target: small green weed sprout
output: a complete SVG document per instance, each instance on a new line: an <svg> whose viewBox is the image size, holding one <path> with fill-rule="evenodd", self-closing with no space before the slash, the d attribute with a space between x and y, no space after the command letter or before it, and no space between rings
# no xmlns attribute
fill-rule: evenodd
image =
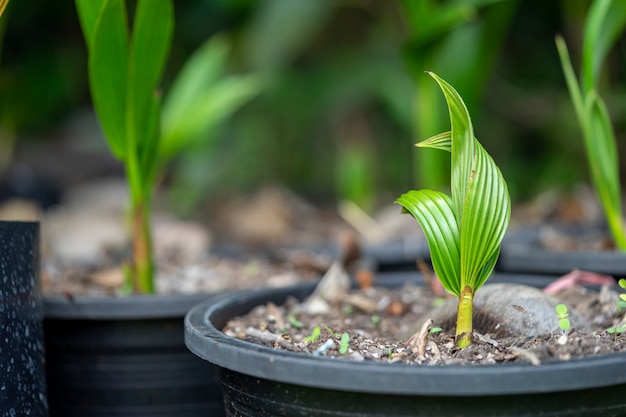
<svg viewBox="0 0 626 417"><path fill-rule="evenodd" d="M340 336L339 333L335 332L332 328L325 324L322 324L322 327L323 325L325 331L332 337L334 338L338 338Z"/></svg>
<svg viewBox="0 0 626 417"><path fill-rule="evenodd" d="M288 322L295 328L299 328L298 329L302 328L303 324L297 319L295 315L291 314L290 313L287 317Z"/></svg>
<svg viewBox="0 0 626 417"><path fill-rule="evenodd" d="M626 293L619 294L618 307L622 310L626 308ZM622 278L618 282L619 287L625 290L626 290L626 279Z"/></svg>
<svg viewBox="0 0 626 417"><path fill-rule="evenodd" d="M563 304L558 304L555 308L556 316L559 320L558 324L560 329L565 333L569 330L571 326L570 322L567 318L569 315L567 306Z"/></svg>
<svg viewBox="0 0 626 417"><path fill-rule="evenodd" d="M343 355L347 354L349 347L349 345L350 337L348 333L343 333L341 336L339 348L339 352L342 356Z"/></svg>
<svg viewBox="0 0 626 417"><path fill-rule="evenodd" d="M605 331L612 335L614 339L620 334L626 332L626 321L619 326L610 328ZM620 314L626 309L626 293L621 293L617 302L617 313ZM621 278L618 282L619 287L626 290L626 279Z"/></svg>
<svg viewBox="0 0 626 417"><path fill-rule="evenodd" d="M312 343L316 342L319 338L321 333L321 329L320 326L316 326L312 331L311 335L304 338L304 342L308 343Z"/></svg>
<svg viewBox="0 0 626 417"><path fill-rule="evenodd" d="M613 340L615 340L619 334L624 333L626 330L626 323L623 323L621 326L617 327L608 328L606 331L613 337Z"/></svg>
<svg viewBox="0 0 626 417"><path fill-rule="evenodd" d="M429 329L429 333L432 334L441 332L443 329L440 327L433 327Z"/></svg>
<svg viewBox="0 0 626 417"><path fill-rule="evenodd" d="M510 219L511 203L506 183L494 161L474 136L472 124L467 108L456 90L433 72L429 72L441 88L448 105L452 131L437 135L421 142L417 146L443 150L451 153L451 196L433 190L415 190L405 193L395 201L403 207L403 211L412 214L420 225L427 239L435 272L446 290L459 298L456 332L456 343L460 348L472 344L472 315L474 294L487 280L494 268L500 252L500 245Z"/></svg>

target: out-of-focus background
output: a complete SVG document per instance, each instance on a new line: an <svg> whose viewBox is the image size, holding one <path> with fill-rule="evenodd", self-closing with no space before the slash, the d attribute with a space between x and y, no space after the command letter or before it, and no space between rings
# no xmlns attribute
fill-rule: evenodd
<svg viewBox="0 0 626 417"><path fill-rule="evenodd" d="M207 138L172 161L159 185L155 206L177 217L206 223L228 211L244 222L247 214L267 205L269 213L279 211L285 201L334 208L339 200L349 200L372 217L406 190L417 187L445 189L449 170L446 153L413 148L415 142L449 129L445 103L437 86L423 71L435 71L459 90L471 112L476 134L504 172L515 205L552 192L573 193L588 180L583 143L562 73L554 41L556 34L565 36L576 68L580 60L582 27L589 0L536 1L494 0L455 1L389 0L175 0L176 31L163 85L165 93L185 60L208 38L220 36L228 52L224 76L252 75L263 81L258 92L207 133ZM111 157L92 110L87 77L87 54L73 1L12 0L0 23L2 51L0 69L0 201L4 218L16 218L27 209L45 213L63 204L70 190L85 187L100 194L100 203L124 197L95 185L114 177L123 178L122 166ZM607 60L603 94L611 114L620 145L626 133L625 42L622 38ZM278 192L282 198L274 207L266 201ZM36 203L32 206L15 205L15 201Z"/></svg>

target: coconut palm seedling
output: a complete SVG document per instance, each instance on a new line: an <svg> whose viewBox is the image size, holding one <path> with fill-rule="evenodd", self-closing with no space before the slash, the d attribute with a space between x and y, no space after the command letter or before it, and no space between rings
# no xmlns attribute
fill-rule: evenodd
<svg viewBox="0 0 626 417"><path fill-rule="evenodd" d="M614 243L619 250L626 251L626 234L622 222L622 204L617 147L614 133L606 106L598 91L603 62L626 24L626 2L620 1L602 0L593 2L586 19L583 38L582 65L580 71L580 84L576 77L565 42L560 36L555 39L564 75L582 134L590 170L591 180L602 206Z"/></svg>
<svg viewBox="0 0 626 417"><path fill-rule="evenodd" d="M459 347L466 347L472 343L472 316L474 295L490 276L499 255L501 242L510 219L510 199L506 183L498 167L475 137L469 113L461 97L453 87L434 73L429 72L441 89L448 105L452 131L437 135L417 144L420 147L440 149L451 153L451 196L432 190L413 190L404 194L395 201L403 206L403 211L412 214L419 223L427 239L435 272L445 289L459 298L456 328L456 342Z"/></svg>
<svg viewBox="0 0 626 417"><path fill-rule="evenodd" d="M130 222L132 246L132 259L126 270L127 290L140 293L151 293L155 292L151 226L151 204L155 185L168 161L188 145L207 138L209 130L258 92L259 82L251 78L223 77L225 44L218 39L207 41L188 60L174 81L168 95L162 101L159 86L171 44L174 25L173 0L136 0L132 29L128 24L128 15L125 0L76 0L76 6L88 51L88 68L90 89L95 110L109 147L114 156L124 164L130 192Z"/></svg>

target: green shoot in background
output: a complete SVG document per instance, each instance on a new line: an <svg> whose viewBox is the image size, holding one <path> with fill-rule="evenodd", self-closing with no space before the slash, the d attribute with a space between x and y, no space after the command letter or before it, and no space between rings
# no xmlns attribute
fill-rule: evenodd
<svg viewBox="0 0 626 417"><path fill-rule="evenodd" d="M441 1L433 0L404 0L400 2L406 21L408 37L405 47L405 59L415 84L413 124L416 137L421 138L429 136L444 129L448 121L445 108L434 103L438 94L437 87L423 76L423 68L430 68L436 72L444 68L447 72L446 78L462 94L469 109L479 108L478 103L483 93L490 73L499 55L512 23L518 3L514 1L492 0ZM439 188L449 183L450 165L446 155L429 149L425 149L414 156L414 176L420 187Z"/></svg>
<svg viewBox="0 0 626 417"><path fill-rule="evenodd" d="M558 304L555 308L556 316L559 320L559 327L564 333L569 329L571 325L569 319L566 319L569 315L567 306L563 304Z"/></svg>
<svg viewBox="0 0 626 417"><path fill-rule="evenodd" d="M604 60L626 24L626 1L599 0L593 3L586 18L583 39L582 64L580 71L580 82L577 81L565 42L560 36L555 39L567 85L583 137L593 186L602 205L607 222L616 247L622 251L626 251L626 234L622 223L621 188L619 174L619 165L616 141L608 111L604 102L598 91L601 72Z"/></svg>
<svg viewBox="0 0 626 417"><path fill-rule="evenodd" d="M415 190L407 192L395 201L417 219L427 239L435 272L446 290L459 297L456 331L457 345L464 348L472 343L472 315L474 294L485 282L492 272L500 252L500 245L510 219L510 199L506 183L494 161L475 138L470 117L466 107L456 90L445 81L433 73L428 73L436 80L444 94L449 110L452 131L437 135L422 142L416 146L445 150L451 153L451 196L432 190Z"/></svg>
<svg viewBox="0 0 626 417"><path fill-rule="evenodd" d="M348 333L343 333L341 336L339 349L339 353L342 355L348 354L349 346L350 337Z"/></svg>
<svg viewBox="0 0 626 417"><path fill-rule="evenodd" d="M138 0L135 5L132 29L128 26L128 14L125 0L75 0L83 34L87 43L89 83L94 107L109 147L114 156L124 164L130 192L130 222L132 246L132 259L126 271L128 290L139 293L155 293L153 252L151 234L151 206L155 185L166 163L186 146L202 139L210 128L255 94L258 87L247 80L232 79L227 82L221 79L220 46L217 42L205 43L189 60L174 81L172 89L161 110L162 101L159 87L171 44L174 27L173 0Z"/></svg>

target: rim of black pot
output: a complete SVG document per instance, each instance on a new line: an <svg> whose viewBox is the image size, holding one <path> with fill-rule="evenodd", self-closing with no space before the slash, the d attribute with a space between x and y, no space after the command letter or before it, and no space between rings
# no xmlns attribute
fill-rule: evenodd
<svg viewBox="0 0 626 417"><path fill-rule="evenodd" d="M133 295L121 296L100 296L78 295L74 296L54 295L47 295L43 296L44 317L49 318L75 320L79 319L96 320L112 320L155 319L184 316L192 307L208 299L225 295L227 292L218 292L214 293L168 294Z"/></svg>
<svg viewBox="0 0 626 417"><path fill-rule="evenodd" d="M611 275L619 277L626 276L626 254L616 250L582 250L560 251L542 248L539 239L540 227L529 227L505 236L502 247L497 269L512 272L536 272L552 274L564 274L576 269ZM556 227L566 235L580 235L586 229L579 227ZM593 227L587 230L593 234L602 229Z"/></svg>
<svg viewBox="0 0 626 417"><path fill-rule="evenodd" d="M364 254L374 259L379 264L384 264L402 262L409 263L415 265L417 259L430 259L430 253L425 238L401 238L378 244L365 245L363 249Z"/></svg>
<svg viewBox="0 0 626 417"><path fill-rule="evenodd" d="M244 314L256 306L267 302L282 303L291 295L302 299L313 290L314 285L300 285L288 288L259 290L252 292L231 294L217 301L208 301L192 308L185 318L185 339L187 347L198 356L221 367L250 376L297 385L340 390L403 395L467 396L480 395L499 395L564 391L602 387L626 383L626 353L618 353L564 361L547 362L537 366L526 364L465 365L409 365L316 356L276 350L227 336L219 330L234 315ZM513 274L514 281L519 281L523 275Z"/></svg>
<svg viewBox="0 0 626 417"><path fill-rule="evenodd" d="M28 221L30 220L0 220L0 224L6 224L21 225L19 224L28 225L39 225L40 222L36 220Z"/></svg>
<svg viewBox="0 0 626 417"><path fill-rule="evenodd" d="M626 253L614 251L583 251L561 252L519 247L512 245L503 249L498 263L499 268L511 271L528 272L537 272L559 274L567 273L575 269L621 277L626 276Z"/></svg>

